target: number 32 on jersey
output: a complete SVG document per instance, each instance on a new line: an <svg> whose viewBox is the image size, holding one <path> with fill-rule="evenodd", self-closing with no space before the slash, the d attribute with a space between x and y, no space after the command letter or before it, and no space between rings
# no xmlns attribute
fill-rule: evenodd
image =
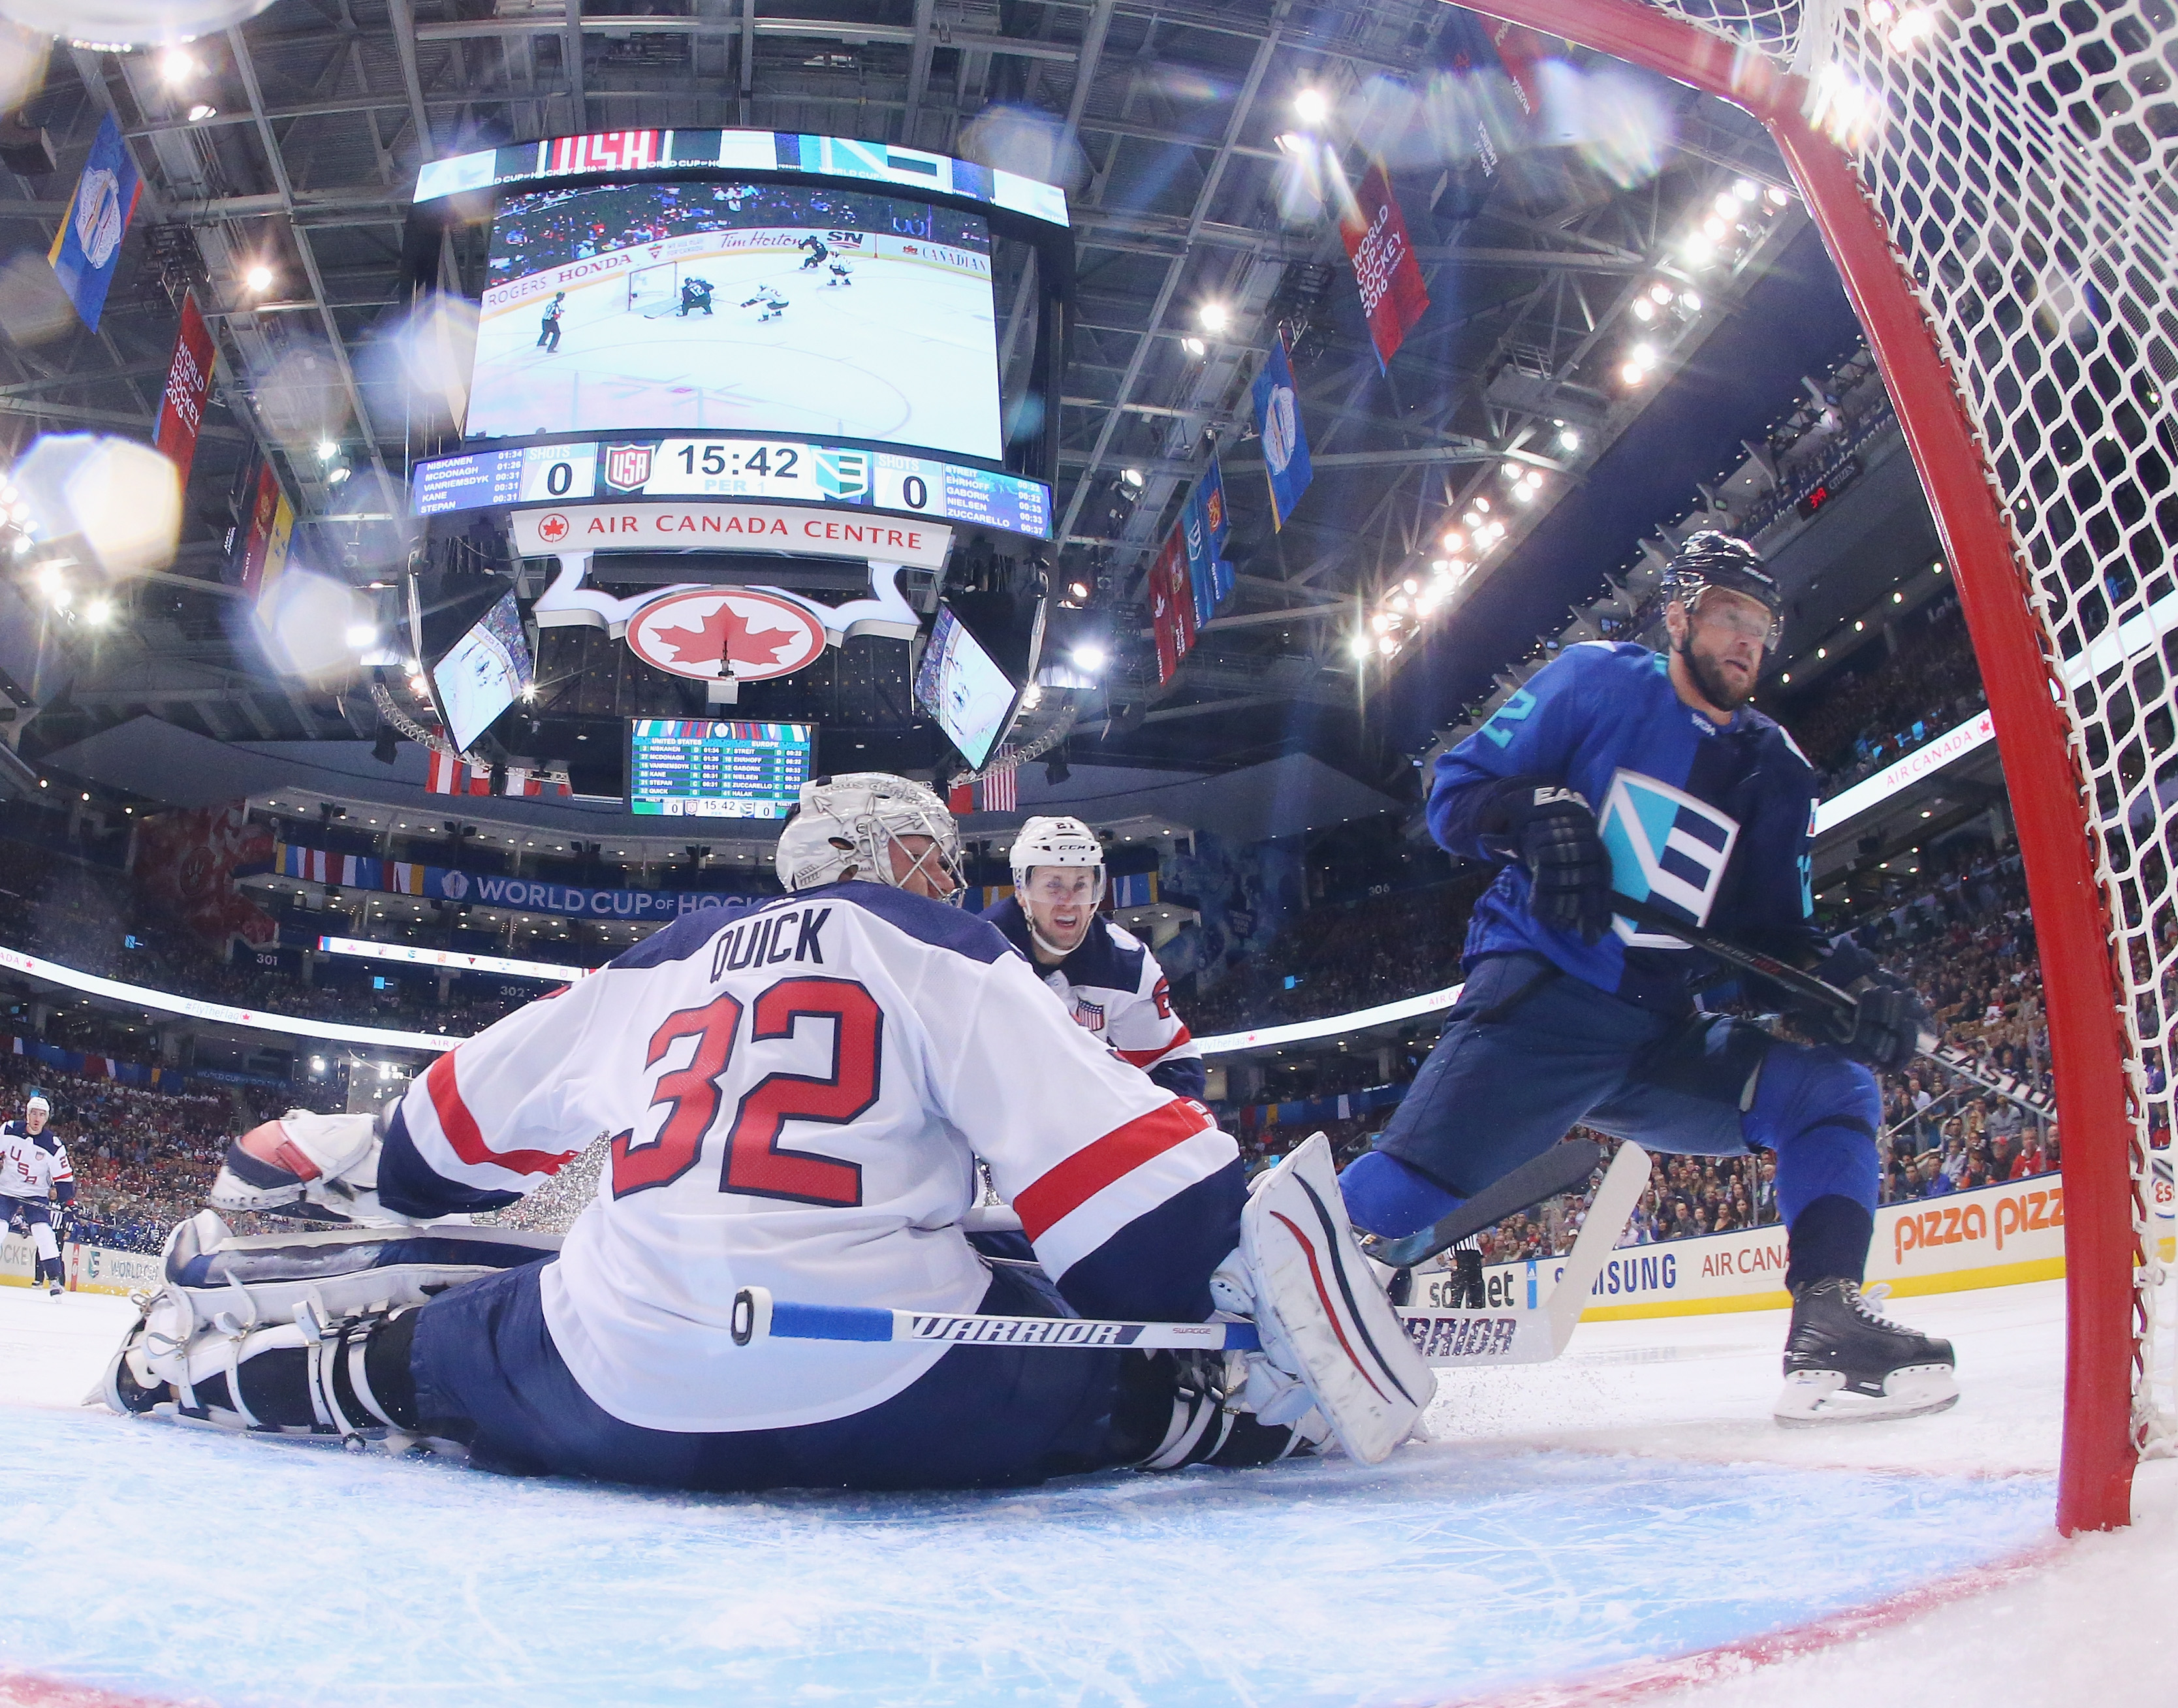
<svg viewBox="0 0 2178 1708"><path fill-rule="evenodd" d="M779 1142L788 1120L840 1125L856 1120L877 1102L882 1067L883 1011L861 983L811 976L782 980L747 1005L731 994L670 1015L650 1037L645 1065L654 1070L687 1039L695 1043L684 1064L657 1076L649 1107L667 1111L653 1139L638 1144L632 1129L611 1139L611 1185L615 1199L674 1184L699 1163L705 1143L720 1123L736 1058L750 1045L796 1037L802 1023L831 1024L832 1049L829 1072L821 1076L776 1071L766 1074L742 1093L732 1110L720 1162L720 1191L845 1208L862 1202L860 1165L818 1152L785 1147Z"/></svg>

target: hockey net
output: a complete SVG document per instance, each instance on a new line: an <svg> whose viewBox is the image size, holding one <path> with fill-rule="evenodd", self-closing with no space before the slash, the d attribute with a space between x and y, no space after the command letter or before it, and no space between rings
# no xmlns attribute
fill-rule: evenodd
<svg viewBox="0 0 2178 1708"><path fill-rule="evenodd" d="M627 282L627 309L654 318L673 313L678 308L680 291L680 265L668 260L638 268L629 273Z"/></svg>
<svg viewBox="0 0 2178 1708"><path fill-rule="evenodd" d="M2024 857L2049 1002L2067 1213L2068 1369L2060 1521L2067 1530L2124 1524L2133 1456L2178 1453L2177 1343L2155 1215L2170 1200L2173 1049L2178 1043L2178 7L2166 0L1491 0L1492 14L1648 66L1748 107L1776 138L1870 334L1953 563L1989 696Z"/></svg>

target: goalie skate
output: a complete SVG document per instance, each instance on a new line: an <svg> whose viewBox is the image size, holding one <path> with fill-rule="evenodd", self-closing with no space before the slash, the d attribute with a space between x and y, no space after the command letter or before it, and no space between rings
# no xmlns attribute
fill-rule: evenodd
<svg viewBox="0 0 2178 1708"><path fill-rule="evenodd" d="M1415 1432L1435 1391L1434 1375L1408 1336L1348 1224L1325 1136L1315 1134L1258 1182L1243 1211L1239 1266L1251 1295L1249 1304L1269 1363L1300 1380L1347 1453L1363 1464L1378 1464ZM1234 1278L1231 1266L1220 1273L1229 1295Z"/></svg>

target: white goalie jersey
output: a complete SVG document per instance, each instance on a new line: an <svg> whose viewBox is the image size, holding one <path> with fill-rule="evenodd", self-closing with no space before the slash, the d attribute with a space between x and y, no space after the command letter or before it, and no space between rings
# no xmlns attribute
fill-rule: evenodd
<svg viewBox="0 0 2178 1708"><path fill-rule="evenodd" d="M619 1419L684 1432L769 1428L822 1421L866 1409L902 1390L942 1355L941 1345L731 1341L730 1311L738 1288L761 1284L781 1300L957 1312L977 1307L989 1275L957 1225L977 1196L977 1157L1017 1210L1043 1268L1085 1314L1207 1317L1208 1274L1234 1245L1242 1191L1236 1148L1199 1103L1173 1097L1114 1058L1064 1014L992 926L906 891L853 881L796 893L745 913L684 919L573 987L528 1006L437 1059L390 1116L379 1170L380 1199L412 1216L490 1207L534 1188L605 1134L611 1151L598 1193L541 1278L545 1318L560 1353L589 1397Z"/></svg>

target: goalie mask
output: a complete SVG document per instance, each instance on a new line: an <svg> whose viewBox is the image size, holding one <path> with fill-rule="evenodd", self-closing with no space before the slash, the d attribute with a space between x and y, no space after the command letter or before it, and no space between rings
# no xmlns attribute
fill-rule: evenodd
<svg viewBox="0 0 2178 1708"><path fill-rule="evenodd" d="M1765 650L1774 649L1781 636L1782 593L1776 579L1765 569L1757 553L1743 541L1717 530L1703 530L1689 536L1666 565L1662 586L1666 600L1680 603L1691 616L1699 610L1703 596L1712 587L1748 596L1761 603L1770 616Z"/></svg>
<svg viewBox="0 0 2178 1708"><path fill-rule="evenodd" d="M782 884L791 892L850 879L904 887L920 871L940 898L958 906L965 896L959 835L954 818L937 795L920 784L885 773L859 773L812 780L802 786L796 810L782 830L775 853L775 868ZM890 852L893 845L907 835L928 838L932 846L917 856L902 848L907 868L895 878Z"/></svg>
<svg viewBox="0 0 2178 1708"><path fill-rule="evenodd" d="M1094 872L1093 889L1086 905L1092 912L1103 900L1106 885L1103 846L1092 830L1079 820L1070 817L1032 817L1025 822L1010 851L1010 863L1017 895L1032 939L1045 950L1062 957L1076 946L1053 942L1043 933L1029 904L1031 880L1037 868L1087 868Z"/></svg>

